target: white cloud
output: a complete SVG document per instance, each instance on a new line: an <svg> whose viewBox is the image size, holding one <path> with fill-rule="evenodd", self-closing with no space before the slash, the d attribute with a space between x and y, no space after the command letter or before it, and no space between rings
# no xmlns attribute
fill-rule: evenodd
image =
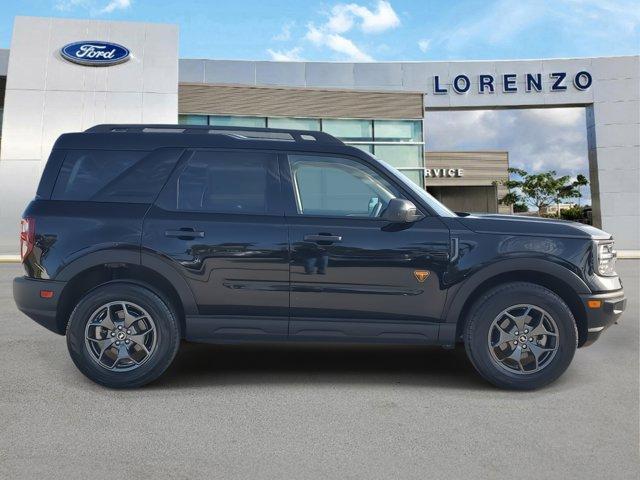
<svg viewBox="0 0 640 480"><path fill-rule="evenodd" d="M477 15L467 16L457 23L447 25L440 30L433 33L432 47L448 57L466 56L469 50L500 48L517 45L521 42L529 43L533 41L545 43L539 36L543 34L557 42L565 38L567 42L582 46L591 57L597 54L611 42L624 42L636 51L640 26L640 11L637 0L540 0L536 2L514 2L510 0L498 0L488 3ZM577 36L576 32L588 32ZM549 47L553 53L555 46Z"/></svg>
<svg viewBox="0 0 640 480"><path fill-rule="evenodd" d="M364 6L353 3L347 4L337 4L331 10L331 14L326 26L331 31L337 33L344 33L352 29L355 23L359 23L359 28L366 33L380 33L390 29L397 28L400 24L400 20L390 3L384 0L378 0L375 11Z"/></svg>
<svg viewBox="0 0 640 480"><path fill-rule="evenodd" d="M110 13L116 10L121 10L128 9L131 5L131 0L112 0L99 11L102 13Z"/></svg>
<svg viewBox="0 0 640 480"><path fill-rule="evenodd" d="M622 32L626 34L633 34L640 26L640 9L637 0L563 0L563 3L570 7L569 13L557 11L555 15L562 15L565 20L574 23L589 21L598 25L603 32L615 31Z"/></svg>
<svg viewBox="0 0 640 480"><path fill-rule="evenodd" d="M326 24L326 29L336 33L345 33L350 30L351 30L354 24L354 17L350 9L350 5L342 4L338 4L332 8L330 17Z"/></svg>
<svg viewBox="0 0 640 480"><path fill-rule="evenodd" d="M71 10L77 7L86 8L90 4L90 0L60 0L55 3L55 10L66 11Z"/></svg>
<svg viewBox="0 0 640 480"><path fill-rule="evenodd" d="M384 0L379 0L374 11L366 7L354 3L348 4L338 4L332 8L330 18L326 26L336 33L343 33L349 31L357 20L361 30L366 33L379 33L400 26L400 20L390 3Z"/></svg>
<svg viewBox="0 0 640 480"><path fill-rule="evenodd" d="M363 51L351 40L337 33L329 33L321 29L316 27L313 24L309 24L307 33L305 38L313 43L314 45L326 47L335 52L342 55L348 59L354 61L373 61L372 57Z"/></svg>
<svg viewBox="0 0 640 480"><path fill-rule="evenodd" d="M579 126L580 122L584 121L584 112L579 108L560 108L551 110L543 109L533 109L526 111L526 115L536 121L540 121L544 122L548 125L553 125L561 127L570 127Z"/></svg>
<svg viewBox="0 0 640 480"><path fill-rule="evenodd" d="M317 26L313 23L309 23L305 38L316 46L328 48L343 58L352 61L372 61L373 57L344 35L353 30L357 26L364 34L377 34L400 26L400 20L390 3L385 0L378 0L374 10L367 7L354 3L336 5L331 9L328 20L323 24Z"/></svg>
<svg viewBox="0 0 640 480"><path fill-rule="evenodd" d="M291 39L291 31L294 26L295 26L295 22L291 21L289 21L283 25L279 33L273 36L271 40L278 41L287 41Z"/></svg>
<svg viewBox="0 0 640 480"><path fill-rule="evenodd" d="M418 41L418 46L420 50L424 53L426 53L429 49L431 42L431 40L429 39L422 39Z"/></svg>
<svg viewBox="0 0 640 480"><path fill-rule="evenodd" d="M312 23L309 23L307 27L308 29L305 38L315 44L320 45L323 41L324 33Z"/></svg>
<svg viewBox="0 0 640 480"><path fill-rule="evenodd" d="M369 7L354 3L339 3L335 5L326 13L326 17L323 22L309 22L303 40L310 42L317 47L330 50L339 60L362 61L372 61L374 58L345 34L352 33L357 29L364 34L377 34L400 26L400 19L388 0L378 0L375 4ZM268 49L267 51L273 60L297 60L302 47L298 46L287 51ZM285 24L280 33L274 36L271 40L280 41L287 41L291 39L291 30L292 24ZM376 51L382 51L389 46L382 45L369 45L369 49Z"/></svg>
<svg viewBox="0 0 640 480"><path fill-rule="evenodd" d="M326 36L326 43L329 48L338 53L341 53L347 56L350 60L357 61L373 61L372 57L364 52L349 39L337 34L330 34Z"/></svg>
<svg viewBox="0 0 640 480"><path fill-rule="evenodd" d="M521 32L530 25L546 14L546 10L542 7L531 2L512 2L508 0L501 0L486 8L483 15L473 16L474 20L454 26L449 26L445 32L438 36L440 45L446 50L458 52L463 50L471 44L478 43L493 45L498 45L512 40L515 35Z"/></svg>
<svg viewBox="0 0 640 480"><path fill-rule="evenodd" d="M277 61L301 61L303 60L300 55L302 48L300 47L295 47L287 51L275 51L269 48L267 51L270 55L272 60Z"/></svg>
<svg viewBox="0 0 640 480"><path fill-rule="evenodd" d="M485 110L450 112L427 112L426 122L427 150L504 150L509 152L509 165L535 173L554 169L558 175L569 175L573 177L580 173L589 178L585 112L584 108L548 108L544 109ZM584 188L582 204L590 203L589 188Z"/></svg>
<svg viewBox="0 0 640 480"><path fill-rule="evenodd" d="M69 11L79 9L88 10L91 15L109 14L117 10L124 10L131 7L131 0L111 0L106 3L93 0L58 0L55 5L55 9L62 11Z"/></svg>

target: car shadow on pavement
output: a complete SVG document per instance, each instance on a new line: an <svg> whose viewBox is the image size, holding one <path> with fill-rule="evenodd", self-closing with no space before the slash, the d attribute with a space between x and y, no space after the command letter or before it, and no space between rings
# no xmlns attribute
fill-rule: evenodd
<svg viewBox="0 0 640 480"><path fill-rule="evenodd" d="M438 347L398 346L291 344L237 345L215 345L185 343L181 347L171 367L158 380L148 387L162 389L192 387L209 387L217 385L277 384L383 384L484 390L493 388L478 375L466 357L464 349L446 350Z"/></svg>

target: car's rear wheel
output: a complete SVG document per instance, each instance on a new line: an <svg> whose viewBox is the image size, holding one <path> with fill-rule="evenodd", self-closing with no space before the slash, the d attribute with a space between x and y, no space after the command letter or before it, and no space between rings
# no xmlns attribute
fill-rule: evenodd
<svg viewBox="0 0 640 480"><path fill-rule="evenodd" d="M115 388L138 387L154 380L163 373L175 357L180 341L179 326L175 314L165 301L151 291L138 285L119 282L105 285L92 290L80 300L72 313L67 329L67 344L72 359L81 372L96 383Z"/></svg>
<svg viewBox="0 0 640 480"><path fill-rule="evenodd" d="M522 282L515 282L501 285L486 292L475 302L470 311L464 334L465 347L470 360L478 372L486 379L498 387L523 390L539 388L557 379L568 367L576 351L578 338L575 320L570 309L558 295L540 285Z"/></svg>

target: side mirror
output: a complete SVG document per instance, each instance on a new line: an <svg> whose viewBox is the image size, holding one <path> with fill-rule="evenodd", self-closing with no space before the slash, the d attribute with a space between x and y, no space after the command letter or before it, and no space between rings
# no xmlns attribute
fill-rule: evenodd
<svg viewBox="0 0 640 480"><path fill-rule="evenodd" d="M399 198L395 198L390 200L382 216L382 219L394 223L411 223L423 218L422 214L418 212L416 206L409 200Z"/></svg>

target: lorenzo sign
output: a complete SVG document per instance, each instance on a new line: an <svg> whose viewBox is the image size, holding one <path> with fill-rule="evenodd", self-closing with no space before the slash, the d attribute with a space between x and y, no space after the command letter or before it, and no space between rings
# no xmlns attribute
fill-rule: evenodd
<svg viewBox="0 0 640 480"><path fill-rule="evenodd" d="M580 71L571 77L565 72L557 72L549 73L547 81L543 83L543 75L539 73L529 73L521 75L515 74L503 74L499 75L481 74L473 77L473 85L471 76L463 74L458 75L452 78L449 85L437 75L433 77L433 94L442 95L449 94L450 90L458 94L465 94L471 91L474 84L473 90L481 94L486 93L490 94L495 93L499 89L504 93L515 93L522 91L527 93L547 91L554 92L562 92L567 90L570 83L579 91L589 90L593 82L592 75L586 71Z"/></svg>
<svg viewBox="0 0 640 480"><path fill-rule="evenodd" d="M60 51L62 57L71 62L83 65L94 66L109 66L127 61L130 55L130 51L123 46L118 44L99 41L81 41L65 45Z"/></svg>

